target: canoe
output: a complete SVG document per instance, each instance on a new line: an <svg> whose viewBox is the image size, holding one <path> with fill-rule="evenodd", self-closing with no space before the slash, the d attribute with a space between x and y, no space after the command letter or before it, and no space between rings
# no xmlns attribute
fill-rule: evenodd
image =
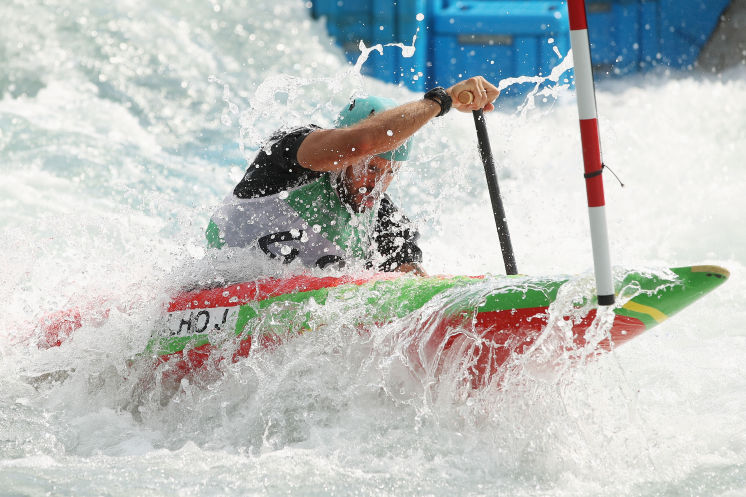
<svg viewBox="0 0 746 497"><path fill-rule="evenodd" d="M551 350L555 357L544 357L549 362L561 356L589 356L614 349L672 316L726 281L730 273L719 266L689 266L657 271L621 271L616 274L617 303L610 307L598 307L593 296L593 285L588 276L453 276L419 277L390 273L332 277L298 275L286 278L267 278L217 287L183 292L171 299L153 330L147 347L135 360L151 362L174 381L204 369L209 362L236 361L251 354L254 347L275 346L301 333L320 332L330 325L345 325L369 334L391 323L405 323L410 334L405 349L410 363L435 372L456 369L476 387L491 381L508 361L531 352ZM73 309L45 317L39 346L58 346L85 321L84 310ZM108 311L99 309L96 315L99 322L106 319Z"/></svg>

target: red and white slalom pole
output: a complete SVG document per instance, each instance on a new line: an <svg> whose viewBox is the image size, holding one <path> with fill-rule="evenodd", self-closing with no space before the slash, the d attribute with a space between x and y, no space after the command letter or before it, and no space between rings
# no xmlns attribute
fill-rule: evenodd
<svg viewBox="0 0 746 497"><path fill-rule="evenodd" d="M584 0L568 0L571 45L574 59L575 81L580 127L591 234L598 303L606 306L614 304L615 299L608 240L602 172L603 168L597 117L596 102L585 6Z"/></svg>

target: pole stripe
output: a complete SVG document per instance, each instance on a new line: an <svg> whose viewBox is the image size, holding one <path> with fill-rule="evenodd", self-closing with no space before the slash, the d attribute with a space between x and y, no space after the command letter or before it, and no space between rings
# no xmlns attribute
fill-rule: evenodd
<svg viewBox="0 0 746 497"><path fill-rule="evenodd" d="M602 170L602 163L600 151L600 146L597 121L596 119L580 120L580 128L582 148L584 163L584 171L586 175ZM603 185L603 178L601 174L597 174L592 177L586 177L586 186L588 202L588 207L596 207L605 205Z"/></svg>
<svg viewBox="0 0 746 497"><path fill-rule="evenodd" d="M570 28L572 30L587 29L587 23L585 5L584 0L568 0L568 9Z"/></svg>
<svg viewBox="0 0 746 497"><path fill-rule="evenodd" d="M576 91L578 110L580 119L592 119L597 117L596 101L594 92L593 77L589 45L588 32L584 28L583 30L571 31L570 36L573 53L576 87Z"/></svg>
<svg viewBox="0 0 746 497"><path fill-rule="evenodd" d="M605 207L589 207L589 218L592 233L596 233L592 238L592 243L597 295L602 296L614 296L614 288L611 270L611 262L605 212Z"/></svg>

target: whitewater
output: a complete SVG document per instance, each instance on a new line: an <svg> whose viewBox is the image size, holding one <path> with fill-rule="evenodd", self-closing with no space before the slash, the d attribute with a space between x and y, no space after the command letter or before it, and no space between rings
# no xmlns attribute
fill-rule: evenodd
<svg viewBox="0 0 746 497"><path fill-rule="evenodd" d="M340 327L299 337L271 352L255 354L200 384L182 382L177 391L133 389L127 360L143 350L163 304L175 290L214 276L203 236L210 214L241 177L249 161L275 128L310 123L328 126L352 95L377 94L405 102L421 95L362 76L327 35L322 21L310 19L306 3L294 0L118 1L10 0L0 7L0 230L0 495L201 495L473 495L566 496L746 495L746 405L745 216L746 72L740 67L721 74L656 70L641 76L598 81L597 95L604 159L625 185L604 174L612 261L616 268L650 269L712 263L730 269L731 279L713 293L627 345L559 376L527 370L511 377L503 388L472 392L419 383L376 341ZM500 101L487 122L520 273L534 275L579 274L578 286L592 291L592 260L574 92L562 76L531 98ZM420 229L425 268L432 274L500 274L503 267L471 115L452 112L424 127L389 193ZM43 315L101 295L118 304L102 326L85 326L64 346L43 351L34 345L35 325ZM266 267L247 256L227 263L231 277L259 275ZM380 329L390 339L404 329Z"/></svg>

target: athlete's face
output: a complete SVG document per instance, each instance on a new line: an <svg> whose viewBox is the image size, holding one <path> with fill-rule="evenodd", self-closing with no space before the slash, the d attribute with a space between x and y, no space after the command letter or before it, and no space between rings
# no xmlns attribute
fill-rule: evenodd
<svg viewBox="0 0 746 497"><path fill-rule="evenodd" d="M365 162L348 168L343 171L341 178L341 195L343 200L357 212L362 212L373 207L377 201L387 189L400 165L399 161L393 161L375 156Z"/></svg>

